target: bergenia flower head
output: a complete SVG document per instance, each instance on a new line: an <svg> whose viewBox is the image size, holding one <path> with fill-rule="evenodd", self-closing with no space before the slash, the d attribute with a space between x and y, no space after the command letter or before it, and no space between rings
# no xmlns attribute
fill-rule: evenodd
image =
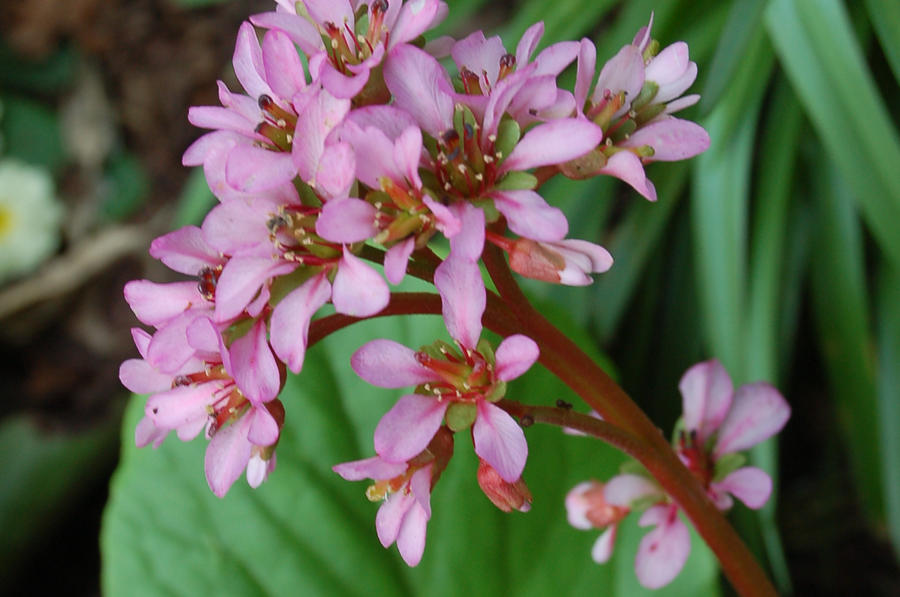
<svg viewBox="0 0 900 597"><path fill-rule="evenodd" d="M430 495L433 488L450 459L453 449L453 435L447 428L441 428L424 451L404 463L390 462L378 456L362 460L343 463L334 466L333 470L347 480L353 481L371 478L376 482L366 490L366 497L372 501L383 501L376 518L376 532L381 543L386 548L395 542L402 557L409 566L417 566L424 552L427 522L431 517Z"/></svg>
<svg viewBox="0 0 900 597"><path fill-rule="evenodd" d="M305 0L301 3L281 0L275 12L254 15L250 20L258 26L283 31L309 56L310 69L314 78L320 80L325 88L337 98L354 99L358 106L386 102L391 98L380 78L380 66L392 48L412 41L441 22L447 14L447 4L438 0L373 0L365 3L346 0Z"/></svg>
<svg viewBox="0 0 900 597"><path fill-rule="evenodd" d="M707 132L695 123L673 117L672 113L690 106L699 101L699 95L680 96L696 79L697 65L689 60L687 43L677 42L658 52L659 46L650 36L652 17L649 25L640 30L631 43L623 47L601 70L592 93L588 94L595 71L596 49L589 40L582 40L579 55L575 98L578 115L595 123L604 130L604 144L585 155L563 166L561 171L573 178L585 178L602 173L622 179L650 201L656 201L656 190L644 171L644 165L656 161L676 161L690 158L706 150L710 142Z"/></svg>
<svg viewBox="0 0 900 597"><path fill-rule="evenodd" d="M734 496L755 510L767 503L772 489L772 481L766 473L757 467L743 466L746 459L740 453L778 433L790 417L790 407L774 386L762 382L743 385L735 392L730 378L718 360L711 360L694 365L684 375L679 384L683 400L684 415L674 445L675 452L695 477L718 508L724 511L732 508ZM615 476L603 486L601 497L597 485L580 485L573 489L566 501L570 522L577 528L607 528L595 547L594 558L598 562L607 560L611 553L616 523L630 511L642 511L638 525L655 527L641 539L635 565L637 578L644 587L659 588L671 582L684 566L690 551L690 534L679 514L679 508L651 477L629 472ZM591 519L587 514L591 509L602 514Z"/></svg>

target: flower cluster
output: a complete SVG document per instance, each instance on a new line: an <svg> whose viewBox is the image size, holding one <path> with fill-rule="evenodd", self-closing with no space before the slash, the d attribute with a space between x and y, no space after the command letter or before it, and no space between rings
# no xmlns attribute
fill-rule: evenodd
<svg viewBox="0 0 900 597"><path fill-rule="evenodd" d="M759 468L744 465L746 460L742 452L778 433L790 418L790 406L773 386L761 382L744 385L734 391L729 375L718 361L713 360L694 365L683 376L679 385L683 400L683 416L678 426L673 448L680 459L697 479L715 505L724 512L732 508L734 496L750 508L759 509L767 502L772 490L772 480ZM618 523L632 511L642 511L638 525L656 527L641 540L635 563L637 578L644 587L659 588L671 582L684 566L690 551L690 537L687 526L679 519L679 507L654 480L646 475L627 472L616 476L605 483L586 481L573 488L565 498L569 523L578 529L605 528L592 549L592 558L600 564L611 558Z"/></svg>
<svg viewBox="0 0 900 597"><path fill-rule="evenodd" d="M366 495L384 501L375 523L385 546L396 542L406 562L414 566L422 556L432 488L452 455L454 432L469 431L481 462L477 477L486 495L502 510L528 510L532 498L521 477L527 454L524 432L498 404L509 381L523 374L538 357L538 344L521 334L505 338L496 350L480 336L487 295L478 262L487 242L508 253L510 268L525 276L554 283L584 285L613 264L608 251L588 241L568 238L567 217L538 193L539 182L559 173L576 179L606 173L623 179L651 200L656 196L642 166L653 160L684 159L705 150L710 140L700 126L670 116L697 97L678 98L697 75L683 42L659 52L647 27L593 78L596 54L592 41L555 43L536 53L544 25L531 26L510 54L499 39L476 32L461 40L423 38L448 12L440 0L278 0L275 11L252 16L239 30L232 64L242 91L219 84L220 106L191 107L189 121L208 131L185 151L183 164L201 167L219 203L198 227L186 227L154 240L150 254L193 281L161 284L139 279L126 285L125 296L140 321L155 331L132 331L141 358L124 362L119 375L129 390L150 395L135 437L138 445L158 445L172 429L184 441L206 430L206 476L213 493L222 497L243 471L254 488L272 471L285 408L277 398L287 371L301 372L312 318L328 302L338 314L366 318L382 312L412 261L431 266L452 344L440 341L416 351L388 340L371 341L352 355L352 367L365 381L384 387L416 386L383 417L374 434L375 457L334 467L345 479L375 479ZM573 92L557 87L558 74L577 61L578 80ZM428 245L441 236L449 241L449 255L441 261ZM450 55L457 71L451 74L437 59ZM383 263L384 276L365 261Z"/></svg>

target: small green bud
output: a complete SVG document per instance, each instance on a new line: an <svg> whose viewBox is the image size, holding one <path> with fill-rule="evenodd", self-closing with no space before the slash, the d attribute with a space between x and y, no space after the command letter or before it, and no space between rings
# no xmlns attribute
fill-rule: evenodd
<svg viewBox="0 0 900 597"><path fill-rule="evenodd" d="M448 426L452 431L456 432L468 429L474 422L477 416L477 408L474 403L466 402L454 402L448 408L446 412L445 419Z"/></svg>

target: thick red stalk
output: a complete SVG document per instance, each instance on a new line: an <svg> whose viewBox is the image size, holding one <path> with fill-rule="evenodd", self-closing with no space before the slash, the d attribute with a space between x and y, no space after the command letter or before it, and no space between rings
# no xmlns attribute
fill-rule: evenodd
<svg viewBox="0 0 900 597"><path fill-rule="evenodd" d="M531 306L511 274L502 252L492 245L486 245L483 259L500 295L526 333L539 344L541 351L540 362L570 387L609 422L623 429L645 443L646 449L627 452L641 462L686 514L718 558L725 574L739 594L745 597L775 597L777 593L751 553L687 468L680 462L660 431L620 387L572 341L564 335Z"/></svg>

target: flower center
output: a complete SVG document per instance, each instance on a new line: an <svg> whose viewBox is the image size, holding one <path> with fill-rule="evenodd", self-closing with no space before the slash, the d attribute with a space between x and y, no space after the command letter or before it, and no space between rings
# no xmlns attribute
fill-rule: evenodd
<svg viewBox="0 0 900 597"><path fill-rule="evenodd" d="M2 204L0 204L0 240L7 236L14 226L15 220L13 212Z"/></svg>

